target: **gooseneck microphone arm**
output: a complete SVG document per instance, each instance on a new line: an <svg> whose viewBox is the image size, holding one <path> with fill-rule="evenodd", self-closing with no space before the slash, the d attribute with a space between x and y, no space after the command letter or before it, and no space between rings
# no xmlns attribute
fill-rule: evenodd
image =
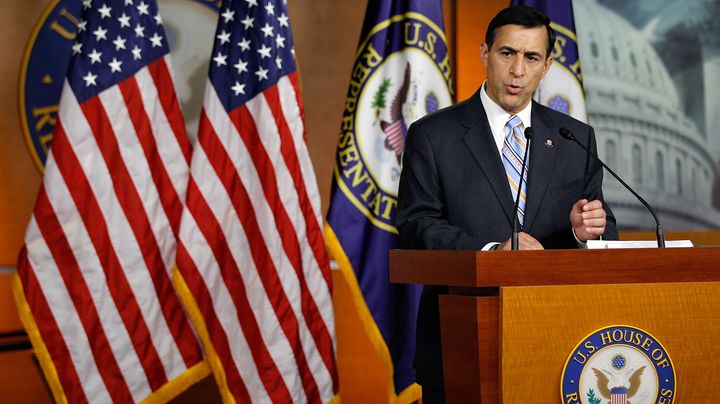
<svg viewBox="0 0 720 404"><path fill-rule="evenodd" d="M559 134L563 137L576 143L597 161L611 174L646 207L653 217L656 223L656 236L658 247L663 249L665 246L665 240L663 231L661 227L660 222L656 213L652 207L626 183L609 167L594 153L584 145L566 128L563 127L559 129Z"/></svg>
<svg viewBox="0 0 720 404"><path fill-rule="evenodd" d="M518 189L513 211L512 225L511 248L513 250L519 250L518 232L519 234L518 225L518 213L520 196L522 189L522 184L525 173L525 169L530 150L531 140L533 136L533 130L531 127L527 127L524 132L524 135L526 139L526 146L520 173L520 181L518 185Z"/></svg>

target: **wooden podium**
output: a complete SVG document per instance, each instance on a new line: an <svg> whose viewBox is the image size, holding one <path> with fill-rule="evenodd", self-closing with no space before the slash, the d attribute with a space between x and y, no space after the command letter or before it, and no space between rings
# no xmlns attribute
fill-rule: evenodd
<svg viewBox="0 0 720 404"><path fill-rule="evenodd" d="M412 283L449 286L449 293L439 297L444 373L447 402L518 403L544 403L565 402L560 393L560 380L563 369L574 347L592 332L610 325L627 325L646 330L664 345L673 363L676 379L673 399L675 403L720 402L720 373L717 369L720 364L720 248L671 249L555 250L502 252L393 250L390 254L390 278L392 283Z"/></svg>

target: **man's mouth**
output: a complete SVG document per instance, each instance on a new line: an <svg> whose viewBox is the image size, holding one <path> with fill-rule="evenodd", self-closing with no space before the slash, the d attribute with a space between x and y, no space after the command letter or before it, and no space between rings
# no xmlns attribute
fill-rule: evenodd
<svg viewBox="0 0 720 404"><path fill-rule="evenodd" d="M518 94L522 91L522 87L520 86L510 84L506 84L505 87L507 92L513 95L517 95Z"/></svg>

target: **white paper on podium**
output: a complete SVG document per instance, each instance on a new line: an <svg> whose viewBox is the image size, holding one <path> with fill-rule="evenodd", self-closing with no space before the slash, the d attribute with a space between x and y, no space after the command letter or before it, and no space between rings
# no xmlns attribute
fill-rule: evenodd
<svg viewBox="0 0 720 404"><path fill-rule="evenodd" d="M657 248L657 241L653 240L644 241L620 241L598 240L588 240L586 244L588 249L607 249L630 248ZM693 247L693 243L689 240L671 240L665 242L665 246L674 248Z"/></svg>

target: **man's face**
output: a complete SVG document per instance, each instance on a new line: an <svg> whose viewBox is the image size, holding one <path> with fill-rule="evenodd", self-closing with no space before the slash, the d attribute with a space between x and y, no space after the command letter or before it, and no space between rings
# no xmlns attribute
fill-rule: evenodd
<svg viewBox="0 0 720 404"><path fill-rule="evenodd" d="M487 68L487 85L486 89L488 96L510 114L516 114L528 105L542 78L547 72L552 62L552 57L547 57L547 32L545 27L528 28L520 25L504 25L496 30L492 48L488 48L487 44L483 43L481 51L481 57Z"/></svg>

